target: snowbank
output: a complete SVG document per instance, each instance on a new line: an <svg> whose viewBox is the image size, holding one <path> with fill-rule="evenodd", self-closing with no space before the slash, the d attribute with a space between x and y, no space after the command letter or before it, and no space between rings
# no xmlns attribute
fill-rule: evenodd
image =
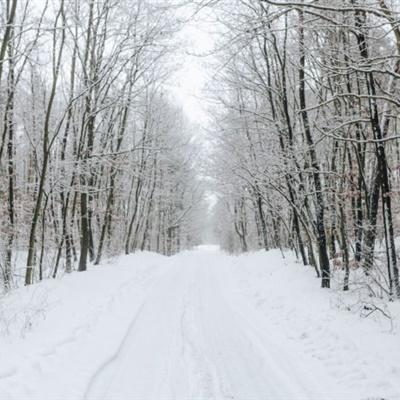
<svg viewBox="0 0 400 400"><path fill-rule="evenodd" d="M95 267L84 273L75 273L56 280L47 280L42 283L18 289L0 301L0 399L8 400L81 399L87 387L87 383L99 365L106 362L114 354L133 317L139 308L145 294L167 264L165 257L150 253L142 253L118 258L106 265Z"/></svg>
<svg viewBox="0 0 400 400"><path fill-rule="evenodd" d="M291 254L286 254L284 261L279 251L270 251L269 253L259 252L238 257L231 263L234 276L230 280L236 287L240 295L232 297L236 299L246 299L269 321L272 331L279 331L283 338L293 343L297 352L302 355L319 361L321 367L327 370L339 387L353 389L358 399L400 399L400 335L399 331L400 313L400 302L386 303L377 299L365 297L365 291L341 292L341 279L333 283L334 288L330 290L322 289L313 269L297 263Z"/></svg>

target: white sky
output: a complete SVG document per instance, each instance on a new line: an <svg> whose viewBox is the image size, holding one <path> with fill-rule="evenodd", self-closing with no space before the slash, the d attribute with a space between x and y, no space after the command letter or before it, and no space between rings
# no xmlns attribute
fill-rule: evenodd
<svg viewBox="0 0 400 400"><path fill-rule="evenodd" d="M204 127L207 123L207 102L203 91L208 79L208 74L205 64L208 58L208 54L212 52L214 45L214 40L211 33L207 33L207 28L205 23L200 21L190 21L182 30L179 36L183 43L181 50L182 66L174 75L171 81L171 85L170 90L178 104L182 106L184 112L190 120Z"/></svg>

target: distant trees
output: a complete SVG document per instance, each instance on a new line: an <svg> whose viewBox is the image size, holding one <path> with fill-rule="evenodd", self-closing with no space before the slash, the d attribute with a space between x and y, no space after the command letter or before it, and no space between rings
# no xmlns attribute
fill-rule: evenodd
<svg viewBox="0 0 400 400"><path fill-rule="evenodd" d="M198 229L190 223L203 206L201 202L203 190L196 174L196 143L187 132L191 130L180 109L173 105L163 85L171 72L172 36L180 27L172 9L152 0L125 1L61 0L39 3L28 0L8 0L1 2L0 43L0 173L1 278L7 290L16 285L22 276L26 284L75 269L85 271L89 262L99 264L105 255L142 250L150 250L170 254L199 241Z"/></svg>
<svg viewBox="0 0 400 400"><path fill-rule="evenodd" d="M318 2L260 0L253 2L217 2L215 8L224 26L219 47L224 49L219 70L215 80L213 96L219 105L215 120L216 144L214 169L221 204L226 203L227 209L234 209L240 200L244 203L250 247L285 246L293 248L304 263L314 265L324 287L330 286L330 269L339 267L345 270L344 290L348 290L350 268L363 268L367 280L375 282L390 297L400 295L396 240L400 226L396 214L399 207L399 139L397 132L399 114L398 89L400 57L399 10L396 3L384 1L360 2L355 0ZM229 213L238 248L243 249L243 230L237 229L237 216ZM231 241L232 230L226 230L225 239ZM384 275L379 267L386 263L387 270Z"/></svg>

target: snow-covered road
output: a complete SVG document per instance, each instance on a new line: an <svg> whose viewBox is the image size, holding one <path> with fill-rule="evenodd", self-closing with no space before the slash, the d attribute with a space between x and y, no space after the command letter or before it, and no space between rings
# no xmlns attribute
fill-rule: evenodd
<svg viewBox="0 0 400 400"><path fill-rule="evenodd" d="M268 325L258 324L259 317L250 315L242 308L238 309L232 301L232 293L227 290L224 267L227 257L217 252L202 250L177 256L168 271L154 286L133 318L115 357L96 372L86 394L86 399L273 399L304 399L319 398L318 383L307 371L294 354L286 351L284 342L279 344L271 340L280 333L268 331Z"/></svg>
<svg viewBox="0 0 400 400"><path fill-rule="evenodd" d="M50 309L44 321L35 324L18 340L13 340L7 348L0 345L0 355L9 357L9 366L0 361L0 399L134 400L219 399L256 400L367 399L399 399L400 349L396 332L375 321L361 321L359 317L335 308L332 304L333 293L319 289L319 284L312 277L312 270L281 259L277 252L256 254L238 257L229 256L212 247L204 247L168 258L145 253L121 258L116 265L104 266L84 274L74 274L59 281L45 283L41 290L47 294L46 306ZM32 289L22 289L28 292L32 304Z"/></svg>

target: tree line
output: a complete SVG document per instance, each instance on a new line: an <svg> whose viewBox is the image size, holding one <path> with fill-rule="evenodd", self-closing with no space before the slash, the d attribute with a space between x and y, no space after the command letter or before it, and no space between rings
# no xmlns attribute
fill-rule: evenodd
<svg viewBox="0 0 400 400"><path fill-rule="evenodd" d="M181 26L172 6L155 0L120 1L104 0L59 0L38 2L31 0L5 0L0 2L0 181L0 270L4 288L8 290L22 281L27 285L47 277L74 270L85 271L89 262L99 264L105 255L133 252L137 249L171 254L198 241L199 234L190 222L197 215L202 196L202 187L196 175L197 145L189 133L192 128L180 108L174 105L165 85L175 67L172 56L176 48L172 39Z"/></svg>
<svg viewBox="0 0 400 400"><path fill-rule="evenodd" d="M231 222L226 229L219 227L218 233L227 249L245 251L251 248L292 248L303 263L314 267L323 287L329 288L333 270L343 271L342 288L348 291L351 270L361 270L372 294L377 288L390 298L400 296L399 271L397 254L399 223L399 177L400 155L398 128L399 121L400 35L400 9L394 0L325 0L316 2L281 0L236 1L214 3L218 23L223 26L219 31L219 53L213 85L208 88L214 104L213 134L215 145L212 167L219 200L214 214Z"/></svg>

